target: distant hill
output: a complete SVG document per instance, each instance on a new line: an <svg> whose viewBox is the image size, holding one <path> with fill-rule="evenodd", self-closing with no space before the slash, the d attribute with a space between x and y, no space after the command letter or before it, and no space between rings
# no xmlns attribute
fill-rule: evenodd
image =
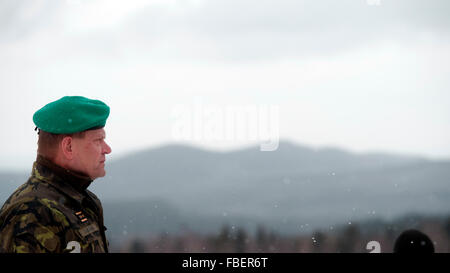
<svg viewBox="0 0 450 273"><path fill-rule="evenodd" d="M283 232L302 232L315 227L355 221L362 219L394 218L410 212L423 213L448 213L450 206L450 189L448 185L450 177L450 161L432 161L422 158L383 154L354 154L334 148L314 149L281 141L278 151L262 152L256 147L229 152L215 152L178 145L170 145L131 154L108 164L108 175L91 186L104 201L111 200L104 206L111 206L111 211L123 211L123 215L138 213L120 207L121 200L133 200L150 204L162 200L171 207L166 218L150 217L143 223L138 225L142 230L155 232L164 230L175 232L185 225L194 230L215 231L224 223L234 224L254 228L261 222ZM165 209L159 207L160 214L165 216ZM140 207L152 207L142 203ZM155 221L161 224L156 228ZM173 216L175 210L178 214Z"/></svg>
<svg viewBox="0 0 450 273"><path fill-rule="evenodd" d="M355 154L333 148L313 149L288 142L281 142L277 151L262 152L256 147L229 152L216 152L179 145L171 145L140 151L107 163L107 176L96 181L89 188L101 198L105 208L105 221L110 227L108 232L120 237L152 232L168 231L175 232L188 228L205 231L215 231L224 223L238 224L252 228L261 223L266 224L282 232L298 232L310 228L354 221L359 219L392 218L408 213L448 213L450 206L450 161L433 161L422 158L383 154ZM28 174L0 174L2 201L27 178Z"/></svg>
<svg viewBox="0 0 450 273"><path fill-rule="evenodd" d="M25 173L26 172L0 172L0 207L4 203L14 190L15 190L22 184L26 181L29 176L31 172L31 168L30 166L30 171Z"/></svg>

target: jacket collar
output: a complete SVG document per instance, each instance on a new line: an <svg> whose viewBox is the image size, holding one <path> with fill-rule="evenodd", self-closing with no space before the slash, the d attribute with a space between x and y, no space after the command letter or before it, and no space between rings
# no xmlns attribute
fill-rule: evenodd
<svg viewBox="0 0 450 273"><path fill-rule="evenodd" d="M33 165L33 169L31 175L52 185L58 189L81 203L83 200L86 193L86 190L92 182L91 178L85 175L71 170L66 169L54 163L48 159L40 155L38 155L36 160Z"/></svg>

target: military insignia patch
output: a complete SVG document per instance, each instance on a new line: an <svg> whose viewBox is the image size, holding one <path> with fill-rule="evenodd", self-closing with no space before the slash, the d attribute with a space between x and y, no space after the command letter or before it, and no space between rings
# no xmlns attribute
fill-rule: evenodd
<svg viewBox="0 0 450 273"><path fill-rule="evenodd" d="M84 223L88 220L87 219L83 213L82 211L77 211L79 212L75 212L75 215L79 218L82 223Z"/></svg>

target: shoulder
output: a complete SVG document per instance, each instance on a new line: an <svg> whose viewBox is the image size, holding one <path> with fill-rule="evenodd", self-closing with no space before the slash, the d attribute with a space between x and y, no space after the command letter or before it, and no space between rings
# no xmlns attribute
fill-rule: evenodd
<svg viewBox="0 0 450 273"><path fill-rule="evenodd" d="M1 231L9 226L14 228L15 232L13 233L20 233L21 230L25 230L35 226L38 224L50 227L57 232L61 231L61 230L70 225L68 220L62 211L59 204L55 201L47 198L41 198L35 197L33 198L25 198L12 204L6 209L2 209L0 216L0 231Z"/></svg>
<svg viewBox="0 0 450 273"><path fill-rule="evenodd" d="M58 206L59 206L58 201L61 197L61 195L46 183L32 177L28 181L19 187L8 199L3 206L0 212L0 218L3 218L5 213L19 210L25 208L33 210L39 208L39 210L43 210L52 211L57 210Z"/></svg>
<svg viewBox="0 0 450 273"><path fill-rule="evenodd" d="M48 184L32 176L25 183L20 186L13 192L5 203L4 207L10 204L16 203L22 200L27 199L43 196L47 196L51 190Z"/></svg>
<svg viewBox="0 0 450 273"><path fill-rule="evenodd" d="M26 228L29 224L37 223L45 225L51 225L57 228L64 226L68 226L68 222L62 211L62 205L59 201L61 196L51 187L46 183L34 177L30 177L27 182L20 186L8 199L0 210L0 232L8 226L16 225L16 227Z"/></svg>

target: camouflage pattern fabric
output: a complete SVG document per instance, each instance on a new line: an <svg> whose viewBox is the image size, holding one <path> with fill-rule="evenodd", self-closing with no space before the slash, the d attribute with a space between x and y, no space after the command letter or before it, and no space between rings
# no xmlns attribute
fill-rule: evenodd
<svg viewBox="0 0 450 273"><path fill-rule="evenodd" d="M0 252L25 253L63 253L67 252L96 253L108 252L108 243L105 236L105 228L103 224L103 211L99 199L91 192L86 189L92 181L89 178L62 168L42 157L38 156L29 179L12 194L0 210Z"/></svg>

